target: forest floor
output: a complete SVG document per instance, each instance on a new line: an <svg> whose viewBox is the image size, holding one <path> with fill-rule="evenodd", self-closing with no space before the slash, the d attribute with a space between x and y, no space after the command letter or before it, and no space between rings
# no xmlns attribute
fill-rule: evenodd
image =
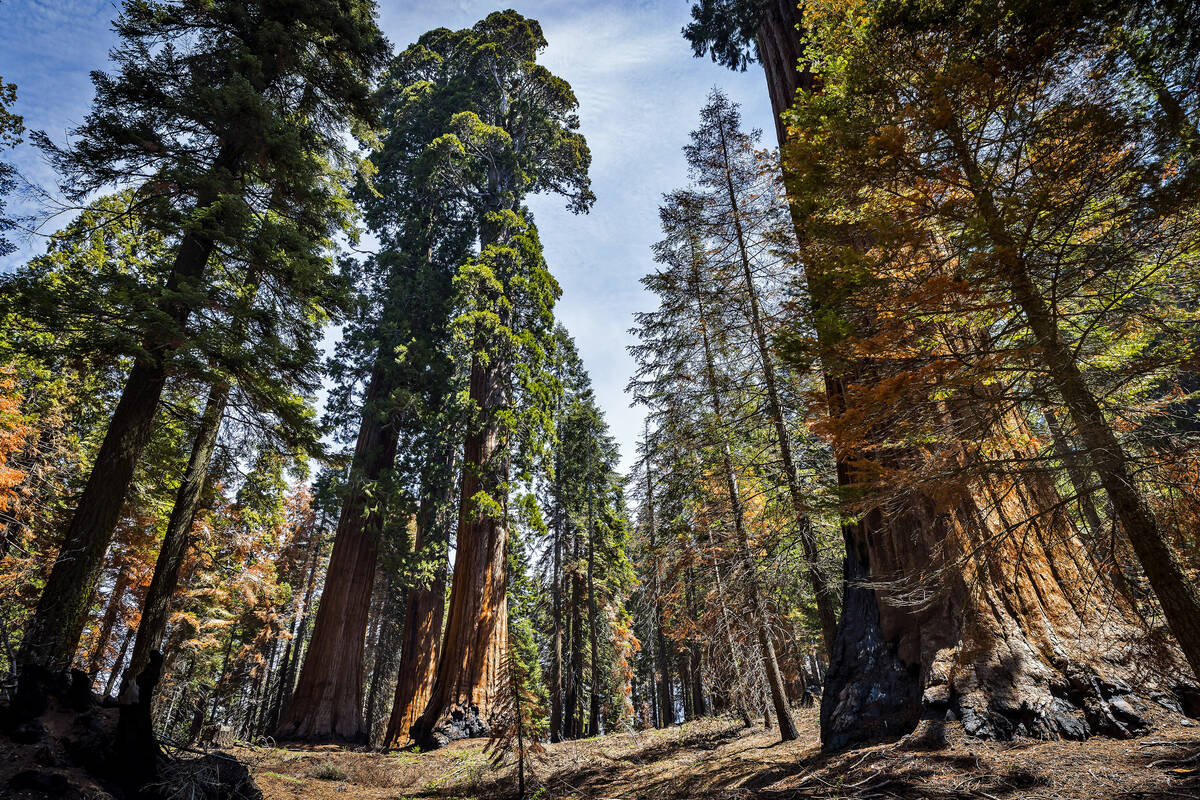
<svg viewBox="0 0 1200 800"><path fill-rule="evenodd" d="M1162 800L1200 797L1200 728L1164 720L1147 736L1129 740L1095 738L1085 742L1023 740L999 744L969 738L951 727L937 748L900 743L827 754L820 752L816 711L796 709L800 740L782 745L773 730L745 729L731 720L707 719L664 730L613 734L589 740L548 745L534 765L529 797L636 800L783 798L978 800L1042 799L1047 800ZM512 767L493 768L480 740L458 741L436 752L379 754L322 747L295 749L241 747L235 753L250 769L267 800L446 798L515 798L515 773Z"/></svg>

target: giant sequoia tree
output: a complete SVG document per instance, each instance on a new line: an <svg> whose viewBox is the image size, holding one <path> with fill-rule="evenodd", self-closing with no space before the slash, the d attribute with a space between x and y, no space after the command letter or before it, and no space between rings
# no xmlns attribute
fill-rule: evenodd
<svg viewBox="0 0 1200 800"><path fill-rule="evenodd" d="M21 647L22 670L34 680L39 669L63 670L73 657L100 563L152 424L176 352L187 339L187 323L204 296L208 263L218 245L249 240L268 197L277 209L286 208L288 234L279 241L306 266L329 263L317 256L347 209L330 167L347 161L342 135L345 124L360 124L372 115L366 84L384 52L384 41L375 26L371 4L311 3L285 8L270 4L219 3L126 3L116 25L120 43L113 53L115 74L95 73L96 95L92 112L68 148L43 143L77 198L113 184L138 186L148 214L175 244L153 325L144 338L49 577ZM318 281L329 279L318 271L311 278Z"/></svg>
<svg viewBox="0 0 1200 800"><path fill-rule="evenodd" d="M979 390L980 382L963 386L964 395L984 400L970 404L971 413L937 393L920 405L895 389L922 385L909 378L898 384L870 357L884 341L870 338L886 332L909 341L917 332L890 312L895 296L870 283L857 263L842 271L822 270L814 252L803 260L835 429L840 424L838 479L855 502L845 508L859 520L845 524L845 598L823 701L822 730L825 746L840 746L856 739L907 732L925 715L957 714L971 731L983 735L1083 735L1097 731L1127 733L1141 722L1109 707L1116 692L1094 677L1128 671L1131 650L1116 650L1134 636L1130 606L1116 597L1115 612L1102 619L1089 612L1085 587L1104 584L1069 520L1058 511L1062 499L1042 475L1014 470L999 478L986 470L985 448L929 451L912 445L921 431L957 429L956 442L973 432L1017 452L1027 424L1024 411L1009 398ZM811 86L799 13L784 3L717 3L699 3L687 33L697 49L734 68L760 58L766 68L774 112L783 114L801 89ZM833 175L784 159L793 202L793 213L802 245L825 250L830 262L866 241L873 231L848 225L813 227L809 221ZM887 495L863 493L881 475L920 474L930 462L953 466L959 481L893 483ZM805 120L797 125L799 142L816 161L817 140ZM871 401L887 392L894 415L876 416ZM941 575L942 589L930 597L921 575ZM960 327L956 341L987 349ZM853 40L834 37L825 42L832 53ZM1112 665L1101 653L1126 652L1126 660ZM799 96L815 110L827 95ZM868 184L845 183L849 198ZM1069 659L1064 660L1062 642L1077 643ZM812 349L794 348L791 355L801 362ZM912 435L897 432L897 423L912 424ZM845 347L850 329L857 344ZM857 95L846 93L847 109Z"/></svg>
<svg viewBox="0 0 1200 800"><path fill-rule="evenodd" d="M345 428L356 428L354 451L331 561L309 651L288 713L277 731L284 738L360 740L363 736L363 657L375 575L383 542L385 518L408 513L420 493L415 552L435 545L442 537L433 533L435 497L453 483L452 470L431 466L446 461L444 437L457 427L447 399L454 367L450 360L450 322L455 299L452 277L467 257L474 232L454 190L441 179L440 141L458 108L444 93L460 66L448 58L430 65L426 48L418 43L395 57L378 97L388 124L380 148L370 156L375 170L373 181L358 188L368 225L380 240L380 249L361 269L361 304L339 347L334 373L338 380L331 416ZM394 543L407 554L408 542Z"/></svg>
<svg viewBox="0 0 1200 800"><path fill-rule="evenodd" d="M441 178L475 219L480 253L460 270L458 285L465 301L456 327L470 352L469 395L475 408L464 444L460 515L453 583L444 642L428 704L412 728L412 739L423 746L486 730L506 649L505 554L510 439L512 432L538 427L513 418L514 383L519 381L535 394L552 328L551 308L558 290L543 261L536 233L521 204L529 193L550 192L565 195L573 211L586 211L592 201L587 172L590 157L575 114L577 102L568 85L535 62L546 43L538 24L511 11L493 14L467 31L432 31L418 43L433 64L444 59L455 69L452 81L421 84L421 92L443 92L459 105L435 150Z"/></svg>

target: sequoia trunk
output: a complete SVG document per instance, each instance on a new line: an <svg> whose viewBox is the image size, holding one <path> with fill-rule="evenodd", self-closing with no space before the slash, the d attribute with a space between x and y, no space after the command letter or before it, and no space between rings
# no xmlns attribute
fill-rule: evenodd
<svg viewBox="0 0 1200 800"><path fill-rule="evenodd" d="M877 508L842 527L845 546L843 608L827 670L821 705L822 742L828 748L910 733L924 717L932 721L956 716L973 735L1006 738L1018 734L1080 738L1096 731L1127 736L1144 724L1122 675L1132 675L1130 643L1136 635L1133 610L1118 594L1105 614L1092 612L1086 588L1106 585L1096 574L1054 488L1043 475L1020 475L968 486L955 502L938 504L919 495L885 509ZM789 107L797 89L811 89L815 80L801 64L799 12L781 0L769 4L757 35L782 147L787 131L777 117ZM830 411L841 414L850 378L826 376ZM941 574L941 585L917 604L910 595L930 574ZM846 453L838 453L839 485L855 483ZM824 284L810 275L811 304L818 313L828 301L815 290ZM1025 420L1010 418L1004 424L1023 425ZM798 235L803 236L803 220L796 219ZM974 456L963 452L964 469Z"/></svg>
<svg viewBox="0 0 1200 800"><path fill-rule="evenodd" d="M427 551L435 560L430 582L414 585L410 588L406 605L399 673L385 743L386 748L400 748L409 741L409 733L419 714L426 707L433 685L442 642L442 627L445 611L445 588L448 559L449 527L453 519L449 506L453 492L457 445L448 438L441 446L436 472L428 471L424 477L414 550L419 556Z"/></svg>
<svg viewBox="0 0 1200 800"><path fill-rule="evenodd" d="M1190 579L1143 494L1139 491L1128 458L1082 374L1071 346L1062 338L1054 314L1030 276L1030 269L1005 224L977 163L969 153L958 125L952 124L946 128L989 236L1000 258L999 264L1013 297L1035 339L1053 385L1059 391L1112 505L1115 518L1120 522L1163 609L1164 615L1196 677L1200 677L1200 592Z"/></svg>
<svg viewBox="0 0 1200 800"><path fill-rule="evenodd" d="M411 728L411 739L424 749L438 747L453 739L487 735L499 692L503 658L507 649L506 496L508 465L506 446L501 437L496 412L507 403L507 371L502 359L494 357L487 364L477 356L472 359L469 393L482 418L466 437L455 562L445 636L435 678L427 706ZM482 493L489 499L481 504L476 496Z"/></svg>
<svg viewBox="0 0 1200 800"><path fill-rule="evenodd" d="M389 390L381 368L378 364L367 388L362 420L351 469L350 484L343 504L311 640L293 698L275 736L282 740L363 742L365 738L363 715L363 655L384 515L374 487L393 466L397 444L397 431L381 411Z"/></svg>

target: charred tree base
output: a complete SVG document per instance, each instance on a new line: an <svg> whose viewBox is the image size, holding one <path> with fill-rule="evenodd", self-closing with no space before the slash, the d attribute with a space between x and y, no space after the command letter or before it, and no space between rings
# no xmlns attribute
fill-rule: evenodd
<svg viewBox="0 0 1200 800"><path fill-rule="evenodd" d="M820 714L823 748L833 750L862 742L895 740L911 732L921 718L921 690L919 665L905 664L897 655L896 648L885 640L881 628L874 590L851 584L864 578L859 563L848 549L846 560L847 585L843 602L843 611L821 699Z"/></svg>
<svg viewBox="0 0 1200 800"><path fill-rule="evenodd" d="M438 749L455 740L488 737L491 733L491 729L480 714L478 707L470 703L454 705L436 721L428 731L422 730L421 718L410 732L411 740L422 750Z"/></svg>
<svg viewBox="0 0 1200 800"><path fill-rule="evenodd" d="M91 693L86 674L76 670L70 677L41 673L27 676L26 691L37 692L27 696L35 705L0 707L0 716L5 722L0 748L5 754L4 768L0 770L0 797L19 792L39 796L81 800L92 797L114 797L129 800L164 800L181 797L202 797L208 800L263 800L246 767L230 756L215 752L196 759L171 758L161 752L150 726L149 701L157 676L143 671L140 683L124 693L124 706L101 701ZM25 718L36 705L37 715L17 721L18 713Z"/></svg>
<svg viewBox="0 0 1200 800"><path fill-rule="evenodd" d="M988 577L1004 579L944 591L936 601L919 607L895 603L870 585L869 552L861 548L862 536L847 535L845 602L821 702L822 747L830 751L852 745L905 738L911 746L936 747L944 738L944 725L957 723L971 737L1001 741L1016 738L1084 740L1095 735L1126 739L1148 732L1161 711L1194 716L1200 712L1200 689L1187 682L1164 680L1163 675L1181 675L1182 660L1174 649L1155 646L1156 636L1137 625L1117 601L1092 600L1101 610L1089 609L1085 601L1074 602L1058 587L1084 583L1071 573L1060 582L1052 573L1068 571L1061 558L1047 568L1033 561L1028 542L1024 554L1035 570L1023 565L1006 575L989 563ZM1046 558L1062 555L1047 548Z"/></svg>

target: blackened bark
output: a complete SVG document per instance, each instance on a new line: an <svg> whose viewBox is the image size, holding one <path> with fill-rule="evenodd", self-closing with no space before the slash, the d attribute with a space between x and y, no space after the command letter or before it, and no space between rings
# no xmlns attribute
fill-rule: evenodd
<svg viewBox="0 0 1200 800"><path fill-rule="evenodd" d="M1126 664L1096 662L1096 653L1130 652L1133 613L1118 596L1102 620L1088 613L1088 598L1075 589L1101 586L1069 521L1054 511L1061 503L1054 489L1035 475L970 486L957 504L938 508L926 497L909 497L884 514L879 508L843 528L845 599L822 695L822 741L828 749L871 739L900 737L911 731L921 719L959 718L969 734L1001 738L1017 735L1081 737L1096 732L1130 735L1144 722L1126 699L1130 686L1097 675L1135 672ZM787 109L797 88L812 88L812 76L796 69L800 39L786 14L766 13L758 38L776 118ZM883 588L889 583L917 581L938 571L943 577L937 592L919 607ZM845 384L863 378L825 376L831 414L844 413ZM819 315L829 299L816 290L823 284L809 275L812 309ZM854 483L846 454L839 454L838 483L843 486ZM805 223L791 206L798 235L803 239ZM781 147L786 143L786 128L776 123Z"/></svg>
<svg viewBox="0 0 1200 800"><path fill-rule="evenodd" d="M157 776L157 763L161 753L154 733L151 712L153 696L162 672L162 655L155 650L150 653L146 666L123 692L119 702L119 719L117 728L115 754L116 766L114 774L119 775L121 783L137 797Z"/></svg>
<svg viewBox="0 0 1200 800"><path fill-rule="evenodd" d="M692 679L691 687L693 712L696 717L702 717L707 715L709 710L705 698L703 676L703 669L702 650L697 646L693 645L689 656L691 660L690 671Z"/></svg>
<svg viewBox="0 0 1200 800"><path fill-rule="evenodd" d="M401 661L400 649L404 631L406 591L398 562L386 567L383 582L383 599L380 610L379 631L375 649L375 656L364 714L368 745L373 749L380 749L384 742L388 709L384 698L394 697Z"/></svg>
<svg viewBox="0 0 1200 800"><path fill-rule="evenodd" d="M691 665L691 658L689 650L685 649L677 653L676 660L682 693L684 716L684 721L692 721L696 716L693 703Z"/></svg>

